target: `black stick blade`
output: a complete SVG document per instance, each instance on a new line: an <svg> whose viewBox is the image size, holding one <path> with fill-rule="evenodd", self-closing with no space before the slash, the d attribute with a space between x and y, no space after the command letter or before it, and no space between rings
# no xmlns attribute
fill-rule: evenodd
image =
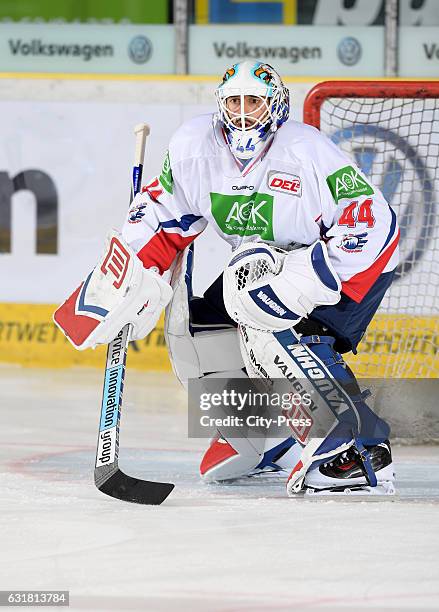
<svg viewBox="0 0 439 612"><path fill-rule="evenodd" d="M104 482L98 485L98 489L102 492L114 498L129 502L151 505L160 505L168 496L174 488L174 484L148 481L137 479L127 475L119 469Z"/></svg>

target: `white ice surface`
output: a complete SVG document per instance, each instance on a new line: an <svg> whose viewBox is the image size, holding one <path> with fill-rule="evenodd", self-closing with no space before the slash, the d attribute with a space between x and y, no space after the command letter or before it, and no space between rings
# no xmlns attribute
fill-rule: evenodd
<svg viewBox="0 0 439 612"><path fill-rule="evenodd" d="M247 479L230 486L203 485L198 478L198 462L207 441L187 439L185 395L170 375L127 372L121 435L121 467L132 475L174 482L176 489L161 507L135 506L104 496L93 485L93 466L103 373L92 370L47 371L0 367L1 440L0 445L0 589L70 589L71 610L162 610L221 611L380 609L409 610L439 610L439 449L434 447L394 448L400 498L394 502L308 501L287 499L282 478Z"/></svg>

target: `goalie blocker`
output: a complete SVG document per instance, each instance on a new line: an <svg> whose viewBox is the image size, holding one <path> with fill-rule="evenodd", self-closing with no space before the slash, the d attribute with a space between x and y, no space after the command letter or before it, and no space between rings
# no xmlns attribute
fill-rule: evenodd
<svg viewBox="0 0 439 612"><path fill-rule="evenodd" d="M114 231L108 237L102 258L85 280L76 290L54 313L54 321L67 337L76 349L82 350L111 342L126 324L131 324L131 333L130 340L140 339L146 336L155 326L163 309L172 297L172 288L152 269L145 269L133 249L126 243L118 232Z"/></svg>

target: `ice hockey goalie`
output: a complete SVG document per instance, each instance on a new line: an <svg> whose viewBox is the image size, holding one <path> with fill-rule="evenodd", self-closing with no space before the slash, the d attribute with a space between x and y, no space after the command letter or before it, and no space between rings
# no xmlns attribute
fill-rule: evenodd
<svg viewBox="0 0 439 612"><path fill-rule="evenodd" d="M289 119L289 93L276 71L268 64L246 61L230 66L216 90L217 112L196 117L183 124L172 137L160 176L153 177L132 204L118 240L133 262L124 280L124 290L118 293L102 272L102 261L91 275L80 302L101 308L90 336L76 341L78 348L111 341L114 329L131 321L137 338L149 332L162 308L167 305L166 338L175 373L180 380L218 378L231 379L300 380L314 399L314 428L302 435L290 429L284 439L231 437L219 427L200 462L201 477L207 481L222 481L270 471L285 471L288 495L387 495L395 492L388 424L370 409L353 373L343 359L343 354L356 349L393 278L398 261L399 231L396 216L380 192L353 161L317 129ZM223 273L200 298L190 294L191 244L209 224L234 249ZM57 323L67 331L76 324L73 316ZM172 290L161 277L172 267ZM78 297L70 312L78 316Z"/></svg>

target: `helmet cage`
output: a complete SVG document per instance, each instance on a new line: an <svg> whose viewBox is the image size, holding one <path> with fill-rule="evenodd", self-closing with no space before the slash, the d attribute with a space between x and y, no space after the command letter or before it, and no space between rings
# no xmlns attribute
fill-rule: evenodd
<svg viewBox="0 0 439 612"><path fill-rule="evenodd" d="M239 130L245 132L249 130L258 129L272 123L273 111L273 103L268 91L265 95L255 92L253 93L249 92L243 93L239 88L235 91L229 89L227 97L222 98L217 94L218 107L220 111L220 119L226 128L233 130ZM245 99L248 95L260 102L250 111L245 112L246 103ZM228 101L233 98L239 98L239 110L235 111L228 107Z"/></svg>
<svg viewBox="0 0 439 612"><path fill-rule="evenodd" d="M248 138L252 137L252 145L251 150L247 151L245 157L251 157L264 142L269 131L274 132L288 119L289 111L289 92L274 69L266 64L244 62L240 64L236 64L225 73L223 81L215 92L218 108L218 119L223 124L229 145L234 153L242 154L242 142L248 142ZM249 112L245 112L245 96L250 96L261 100L259 104ZM227 103L228 98L240 98L239 112L228 108ZM243 75L235 84L236 75ZM259 113L262 107L265 112ZM261 113L259 117L254 116ZM250 78L253 82L246 79Z"/></svg>

